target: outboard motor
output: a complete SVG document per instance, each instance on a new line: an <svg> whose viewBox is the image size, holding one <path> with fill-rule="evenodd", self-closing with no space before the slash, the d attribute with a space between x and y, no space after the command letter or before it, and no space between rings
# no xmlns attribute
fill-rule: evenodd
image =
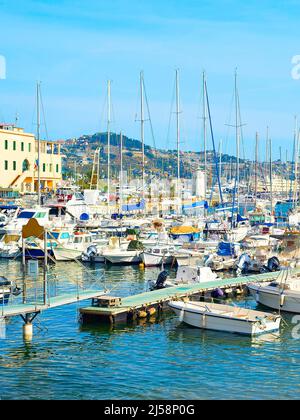
<svg viewBox="0 0 300 420"><path fill-rule="evenodd" d="M237 274L239 275L248 273L251 261L251 259L249 255L244 253L244 254L241 255L238 261L237 268Z"/></svg>
<svg viewBox="0 0 300 420"><path fill-rule="evenodd" d="M278 258L274 256L270 258L269 258L266 266L263 266L262 272L272 272L279 271L280 269L280 262Z"/></svg>
<svg viewBox="0 0 300 420"><path fill-rule="evenodd" d="M155 284L154 282L149 283L151 291L152 290L157 290L165 288L165 284L169 275L169 273L165 270L159 274Z"/></svg>
<svg viewBox="0 0 300 420"><path fill-rule="evenodd" d="M93 260L96 256L98 252L96 246L94 245L92 245L88 247L85 253L82 254L82 260L85 261L93 261Z"/></svg>

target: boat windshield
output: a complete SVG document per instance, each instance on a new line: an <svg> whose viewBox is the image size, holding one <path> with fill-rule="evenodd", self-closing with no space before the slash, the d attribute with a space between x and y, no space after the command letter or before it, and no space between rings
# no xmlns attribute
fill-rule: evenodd
<svg viewBox="0 0 300 420"><path fill-rule="evenodd" d="M38 219L45 218L46 214L46 212L37 212L34 217L34 218Z"/></svg>
<svg viewBox="0 0 300 420"><path fill-rule="evenodd" d="M24 211L22 212L18 215L18 219L31 219L34 215L36 213L28 211Z"/></svg>

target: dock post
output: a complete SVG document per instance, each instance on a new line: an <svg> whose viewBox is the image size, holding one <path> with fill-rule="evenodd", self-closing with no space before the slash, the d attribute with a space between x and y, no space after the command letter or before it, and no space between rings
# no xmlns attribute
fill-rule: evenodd
<svg viewBox="0 0 300 420"><path fill-rule="evenodd" d="M23 337L26 342L32 341L33 337L33 325L32 320L29 314L28 313L25 317L23 327Z"/></svg>

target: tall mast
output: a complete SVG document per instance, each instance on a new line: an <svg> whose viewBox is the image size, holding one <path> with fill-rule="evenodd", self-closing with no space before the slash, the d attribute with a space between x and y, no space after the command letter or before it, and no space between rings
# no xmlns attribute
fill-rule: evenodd
<svg viewBox="0 0 300 420"><path fill-rule="evenodd" d="M177 68L176 73L176 105L177 135L177 191L178 197L179 199L180 189L180 117L179 119L180 112L180 102L179 81L179 71Z"/></svg>
<svg viewBox="0 0 300 420"><path fill-rule="evenodd" d="M297 199L298 181L298 169L299 149L299 145L298 126L298 120L296 115L295 118L294 137L294 169L295 173L294 186L294 195L293 199L294 203L294 207L296 207L297 203Z"/></svg>
<svg viewBox="0 0 300 420"><path fill-rule="evenodd" d="M258 183L258 133L256 133L256 137L255 154L255 208L257 205L257 201Z"/></svg>
<svg viewBox="0 0 300 420"><path fill-rule="evenodd" d="M272 141L273 140L269 139L269 146L270 164L270 169L269 167L270 173L270 199L271 215L273 212L273 183L272 176L273 172L272 155Z"/></svg>
<svg viewBox="0 0 300 420"><path fill-rule="evenodd" d="M207 118L206 99L206 91L205 93L206 85L206 75L204 71L203 72L203 136L204 156L204 174L205 178L204 195L204 199L206 199L207 187L207 129L206 122Z"/></svg>
<svg viewBox="0 0 300 420"><path fill-rule="evenodd" d="M40 174L40 127L40 82L37 82L36 98L37 102L37 131L38 151L38 204L40 207L41 203L41 188L40 181L41 183Z"/></svg>
<svg viewBox="0 0 300 420"><path fill-rule="evenodd" d="M107 85L107 96L108 100L107 117L107 145L108 147L107 152L108 156L107 161L107 197L108 211L109 213L110 199L110 141L111 131L110 133L111 127L110 129L111 121L111 82L112 81L108 80Z"/></svg>
<svg viewBox="0 0 300 420"><path fill-rule="evenodd" d="M120 213L122 213L123 199L123 135L121 131L120 136L120 187L119 191L120 197L119 196L120 208Z"/></svg>
<svg viewBox="0 0 300 420"><path fill-rule="evenodd" d="M236 68L235 75L235 118L236 138L236 153L237 159L236 168L237 176L236 180L237 188L237 210L239 214L239 208L240 198L239 194L240 174L240 161L239 163L240 157L240 142L239 123L238 102L237 78L237 70Z"/></svg>
<svg viewBox="0 0 300 420"><path fill-rule="evenodd" d="M222 171L222 147L223 141L224 140L220 139L219 146L219 172L221 175Z"/></svg>
<svg viewBox="0 0 300 420"><path fill-rule="evenodd" d="M144 134L144 125L145 121L144 116L144 74L142 70L140 73L140 96L141 104L140 102L141 120L141 133L142 153L142 197L144 200L145 194L145 155Z"/></svg>

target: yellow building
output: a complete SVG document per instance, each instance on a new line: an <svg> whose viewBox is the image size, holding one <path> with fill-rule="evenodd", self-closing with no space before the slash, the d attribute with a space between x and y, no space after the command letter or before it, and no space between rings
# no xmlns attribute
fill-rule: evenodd
<svg viewBox="0 0 300 420"><path fill-rule="evenodd" d="M14 125L0 124L0 152L1 156L0 163L0 188L12 188L24 192L33 192L38 190L38 142L33 134L25 133L23 129L15 127ZM50 190L55 189L57 184L62 180L62 162L59 143L41 140L40 143L40 177L42 190Z"/></svg>

